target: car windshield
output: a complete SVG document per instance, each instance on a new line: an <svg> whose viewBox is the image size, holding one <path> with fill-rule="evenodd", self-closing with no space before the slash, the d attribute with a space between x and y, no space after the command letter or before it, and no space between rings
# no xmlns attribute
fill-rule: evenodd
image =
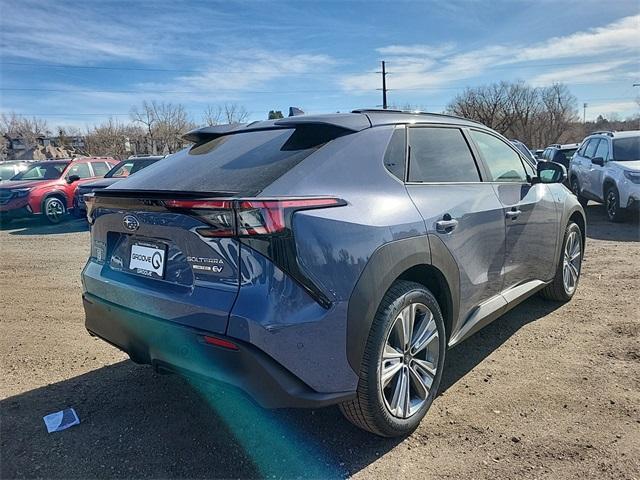
<svg viewBox="0 0 640 480"><path fill-rule="evenodd" d="M635 136L633 137L621 138L613 140L613 159L616 161L629 161L640 160L640 136Z"/></svg>
<svg viewBox="0 0 640 480"><path fill-rule="evenodd" d="M106 178L111 178L113 177L118 178L122 178L126 177L131 173L131 169L133 165L133 161L122 161L115 166L108 172L103 176Z"/></svg>
<svg viewBox="0 0 640 480"><path fill-rule="evenodd" d="M38 163L32 166L28 169L15 175L11 180L52 180L60 178L64 170L69 164L69 162L44 162L42 163Z"/></svg>
<svg viewBox="0 0 640 480"><path fill-rule="evenodd" d="M574 154L577 150L577 148L570 148L568 149L562 149L561 151L565 156L568 159L570 159Z"/></svg>

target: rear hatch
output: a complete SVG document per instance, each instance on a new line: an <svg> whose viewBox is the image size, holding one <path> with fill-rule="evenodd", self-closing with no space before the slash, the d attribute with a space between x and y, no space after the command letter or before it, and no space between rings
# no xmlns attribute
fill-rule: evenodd
<svg viewBox="0 0 640 480"><path fill-rule="evenodd" d="M278 128L218 137L177 153L110 187L88 197L88 217L91 224L91 257L84 272L83 279L86 292L117 305L173 322L217 333L225 333L229 315L241 284L240 248L247 248L242 239L286 235L288 218L292 210L336 205L335 199L260 199L256 197L263 189L331 139L314 136L313 142L305 142L298 129Z"/></svg>

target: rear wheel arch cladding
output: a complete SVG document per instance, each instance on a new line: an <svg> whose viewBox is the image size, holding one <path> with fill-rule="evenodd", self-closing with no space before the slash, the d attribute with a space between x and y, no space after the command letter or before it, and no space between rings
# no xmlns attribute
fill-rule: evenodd
<svg viewBox="0 0 640 480"><path fill-rule="evenodd" d="M582 243L583 253L586 245L586 220L583 214L578 210L574 210L569 217L568 222L572 222L577 224L581 231ZM584 252L583 255L584 257Z"/></svg>
<svg viewBox="0 0 640 480"><path fill-rule="evenodd" d="M379 247L371 256L360 276L349 299L347 315L347 358L355 372L359 372L366 344L375 314L384 295L394 282L413 267L422 266L434 267L442 273L448 284L451 297L451 310L449 314L452 326L455 326L459 305L459 291L457 277L457 268L452 256L437 237L431 242L431 235L423 235L386 243Z"/></svg>

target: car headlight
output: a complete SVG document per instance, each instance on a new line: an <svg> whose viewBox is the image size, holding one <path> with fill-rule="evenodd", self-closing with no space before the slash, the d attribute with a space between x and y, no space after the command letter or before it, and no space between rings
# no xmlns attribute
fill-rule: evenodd
<svg viewBox="0 0 640 480"><path fill-rule="evenodd" d="M624 176L630 181L635 184L640 184L640 172L631 171L625 170L624 172Z"/></svg>
<svg viewBox="0 0 640 480"><path fill-rule="evenodd" d="M31 188L25 188L21 189L18 189L12 190L12 192L16 198L22 198L28 196L28 195L31 190Z"/></svg>

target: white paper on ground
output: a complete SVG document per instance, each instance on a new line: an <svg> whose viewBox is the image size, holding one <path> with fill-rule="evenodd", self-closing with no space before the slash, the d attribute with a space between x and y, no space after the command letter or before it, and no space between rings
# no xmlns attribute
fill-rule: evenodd
<svg viewBox="0 0 640 480"><path fill-rule="evenodd" d="M67 408L67 409L47 415L43 417L48 433L50 433L63 430L80 423L79 417L73 408Z"/></svg>

